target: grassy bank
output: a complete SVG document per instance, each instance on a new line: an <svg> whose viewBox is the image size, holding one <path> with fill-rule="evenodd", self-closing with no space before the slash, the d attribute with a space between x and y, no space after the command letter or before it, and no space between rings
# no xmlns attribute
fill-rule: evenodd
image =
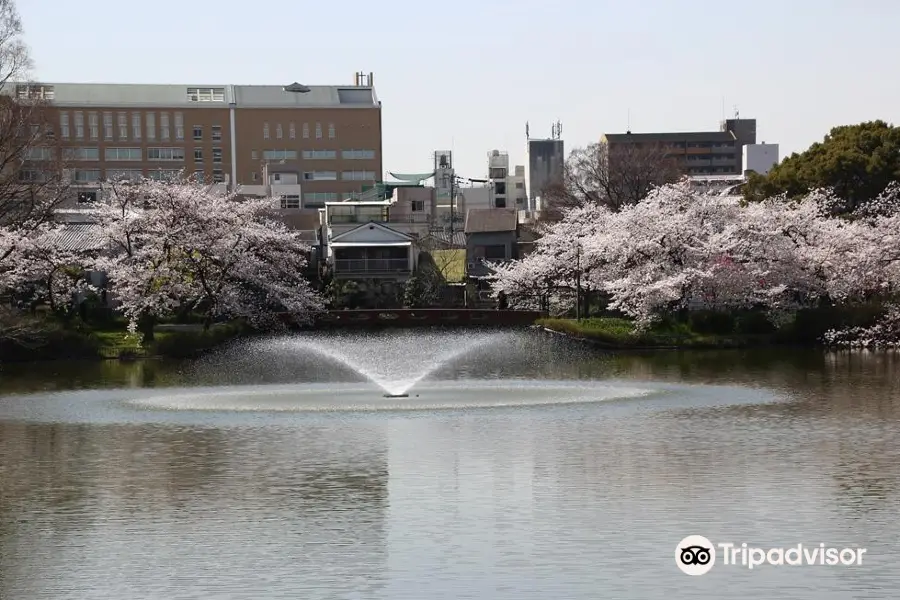
<svg viewBox="0 0 900 600"><path fill-rule="evenodd" d="M122 323L112 323L102 327L92 327L82 324L75 326L65 327L49 323L45 329L28 341L6 341L0 344L0 362L20 362L67 359L73 360L98 359L177 358L196 357L238 337L253 334L241 322L213 324L207 331L200 326L182 326L173 330L167 330L165 324L154 332L154 339L143 343L135 336L130 335Z"/></svg>
<svg viewBox="0 0 900 600"><path fill-rule="evenodd" d="M568 335L600 346L614 348L736 348L771 344L777 341L776 336L771 333L736 333L720 334L697 331L690 323L669 322L659 324L645 331L637 331L633 322L627 319L610 317L597 317L580 320L548 318L537 320L536 325L559 333Z"/></svg>

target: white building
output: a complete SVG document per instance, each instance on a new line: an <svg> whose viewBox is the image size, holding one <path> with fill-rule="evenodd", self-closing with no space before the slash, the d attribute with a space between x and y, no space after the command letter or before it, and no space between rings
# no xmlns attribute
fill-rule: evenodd
<svg viewBox="0 0 900 600"><path fill-rule="evenodd" d="M746 173L752 171L762 175L767 174L771 168L778 164L779 160L779 148L778 144L767 144L764 142L760 144L748 144L743 147L742 162L742 173Z"/></svg>

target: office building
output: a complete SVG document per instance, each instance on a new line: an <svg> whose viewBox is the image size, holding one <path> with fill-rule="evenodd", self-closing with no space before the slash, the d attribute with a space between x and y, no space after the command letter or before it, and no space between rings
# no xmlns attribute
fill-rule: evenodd
<svg viewBox="0 0 900 600"><path fill-rule="evenodd" d="M662 147L668 156L676 159L686 175L739 175L743 173L742 162L742 150L745 145L756 143L756 120L735 118L722 121L719 131L641 133L607 134L601 137L601 142L608 143L610 155L626 145L636 145L644 147Z"/></svg>
<svg viewBox="0 0 900 600"><path fill-rule="evenodd" d="M94 199L101 190L101 181L114 178L167 178L182 172L243 194L281 196L284 210L318 209L327 202L352 197L382 178L382 134L381 105L374 91L372 74L357 73L353 85L246 85L200 84L177 85L40 83L10 86L20 98L41 98L47 103L48 135L64 148L66 162L83 201Z"/></svg>
<svg viewBox="0 0 900 600"><path fill-rule="evenodd" d="M561 124L558 122L553 124L550 138L544 139L533 139L529 137L528 129L526 125L527 148L527 159L525 167L525 174L528 202L525 208L528 212L537 211L544 190L547 186L560 180L563 175L565 162L565 154L564 143L561 137Z"/></svg>

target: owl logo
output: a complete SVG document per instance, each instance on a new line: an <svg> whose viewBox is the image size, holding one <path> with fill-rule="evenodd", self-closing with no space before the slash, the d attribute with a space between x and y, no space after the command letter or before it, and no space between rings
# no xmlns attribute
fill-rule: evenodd
<svg viewBox="0 0 900 600"><path fill-rule="evenodd" d="M676 564L681 571L688 575L695 576L706 574L715 564L715 549L713 543L705 537L697 535L692 535L685 538L676 546L675 555Z"/></svg>

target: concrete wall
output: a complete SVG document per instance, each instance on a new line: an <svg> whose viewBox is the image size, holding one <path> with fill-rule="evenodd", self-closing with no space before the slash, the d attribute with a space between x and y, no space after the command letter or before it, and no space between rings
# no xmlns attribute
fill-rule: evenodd
<svg viewBox="0 0 900 600"><path fill-rule="evenodd" d="M747 145L743 147L742 168L742 174L750 170L763 175L767 174L771 168L778 164L779 160L779 148L778 144L764 144L757 144Z"/></svg>

